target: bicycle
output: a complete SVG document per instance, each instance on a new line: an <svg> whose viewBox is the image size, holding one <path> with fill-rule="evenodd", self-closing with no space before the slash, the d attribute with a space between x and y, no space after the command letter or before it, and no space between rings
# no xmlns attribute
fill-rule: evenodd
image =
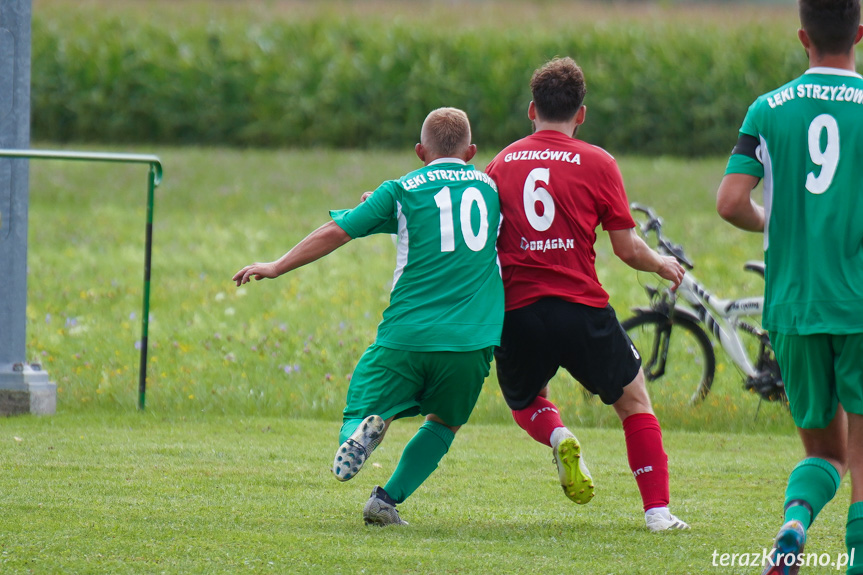
<svg viewBox="0 0 863 575"><path fill-rule="evenodd" d="M688 271L676 292L667 287L644 286L651 302L649 306L632 308L635 314L621 323L642 357L644 374L655 404L698 404L710 393L716 368L716 359L710 333L744 376L744 388L757 394L762 400L787 402L785 389L767 332L760 325L764 296L723 299L712 293ZM648 243L652 232L655 236L657 251L664 255L672 255L689 271L695 266L685 254L682 246L670 242L662 233L662 221L652 208L632 202L631 211L646 214L647 220L638 224L638 231ZM743 268L764 277L764 262L748 261ZM695 388L691 396L688 391L694 382Z"/></svg>

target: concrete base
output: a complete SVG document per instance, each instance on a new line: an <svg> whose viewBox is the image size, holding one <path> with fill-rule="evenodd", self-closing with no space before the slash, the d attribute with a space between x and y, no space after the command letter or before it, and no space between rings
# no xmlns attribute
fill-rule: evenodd
<svg viewBox="0 0 863 575"><path fill-rule="evenodd" d="M21 414L50 415L56 413L56 385L50 381L47 372L43 371L39 365L30 365L17 363L12 365L0 364L0 416L17 415Z"/></svg>

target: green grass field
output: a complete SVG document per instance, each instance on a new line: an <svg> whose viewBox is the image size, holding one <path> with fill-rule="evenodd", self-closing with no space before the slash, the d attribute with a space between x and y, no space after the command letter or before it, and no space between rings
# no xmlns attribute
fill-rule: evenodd
<svg viewBox="0 0 863 575"><path fill-rule="evenodd" d="M645 529L637 490L627 466L622 433L612 429L584 429L579 432L598 489L590 505L576 506L561 493L549 450L532 441L514 425L480 424L465 426L436 473L400 509L409 527L377 529L362 526L361 509L373 486L385 482L402 448L420 422L398 422L361 474L348 483L339 483L329 475L338 429L337 421L209 415L88 414L81 412L42 418L23 417L0 419L0 509L0 573L411 573L531 573L648 574L755 573L756 569L714 567L713 553L761 553L777 529L786 473L800 453L796 441L782 434L730 434L666 431L664 440L670 457L673 510L692 524L692 531L652 534ZM847 478L836 498L811 529L807 551L836 556L844 551L843 532L849 487Z"/></svg>
<svg viewBox="0 0 863 575"><path fill-rule="evenodd" d="M560 492L549 451L531 440L513 424L491 376L474 415L435 476L402 507L409 529L364 529L359 512L374 483L384 483L418 421L399 422L361 476L341 485L329 473L348 377L359 354L372 341L391 278L395 250L388 236L355 241L323 261L281 279L236 288L229 278L249 261L273 259L327 218L327 209L353 206L361 193L418 165L410 153L142 148L128 151L159 154L166 178L157 192L147 411L136 412L146 181L145 167L32 161L29 259L28 354L45 367L58 386L57 416L0 418L0 570L19 573L202 573L256 571L303 573L659 573L752 572L712 566L712 552L760 553L777 528L786 474L801 453L787 411L778 404L763 405L741 390L741 378L721 353L714 393L699 407L657 406L671 463L673 509L694 526L691 532L654 536L644 530L638 495L626 462L622 433L611 409L585 398L574 381L560 374L551 387L566 422L579 433L600 490L589 506L575 507ZM760 237L732 230L713 213L713 196L725 159L687 160L619 157L631 199L652 205L665 216L668 235L686 246L701 279L728 297L760 292L759 279L742 271L742 262L760 257ZM605 238L597 245L600 274L621 317L644 300L641 286L656 279L616 263ZM847 486L812 529L812 551L841 553ZM476 163L483 167L492 156L486 150Z"/></svg>
<svg viewBox="0 0 863 575"><path fill-rule="evenodd" d="M363 527L360 511L373 486L385 482L420 420L399 421L359 477L342 485L330 473L344 397L356 360L371 341L388 298L395 253L388 236L354 241L326 259L281 279L236 288L229 278L246 263L274 259L328 218L327 210L354 206L361 193L420 165L411 152L142 147L107 151L159 154L166 170L155 209L147 410L137 411L146 179L144 166L31 161L27 329L27 359L44 367L58 387L56 416L0 418L0 573L68 574L139 573L381 573L663 575L758 573L759 569L716 565L717 553L760 554L779 526L786 476L803 453L786 409L743 392L741 375L717 347L717 377L709 398L699 406L656 404L671 469L672 510L693 526L689 532L650 534L644 527L638 492L627 462L622 431L613 410L585 396L572 378L561 372L552 383L552 397L581 441L598 488L589 506L572 505L561 493L550 451L531 440L512 421L492 372L472 418L435 474L399 509L410 527L379 529ZM569 31L581 22L602 29L633 25L646 32L678 25L687 30L741 25L740 11L726 6L679 3L477 1L453 10L453 2L256 0L232 3L201 0L33 0L34 14L62 24L104 15L181 29L187 25L256 29L274 20L385 22L484 31L491 25L524 31ZM651 205L665 218L665 230L698 265L693 273L723 298L760 294L762 282L742 269L744 261L761 258L761 236L740 232L718 219L713 202L726 158L691 159L618 157L631 200ZM603 233L597 246L599 274L621 319L646 301L643 286L657 283L653 274L636 273L616 260ZM841 554L850 484L848 477L811 530L807 551L836 557ZM745 21L758 29L786 21L791 32L796 25L794 9L786 5L747 5ZM481 150L475 164L483 168L496 150ZM826 567L809 573L842 572Z"/></svg>

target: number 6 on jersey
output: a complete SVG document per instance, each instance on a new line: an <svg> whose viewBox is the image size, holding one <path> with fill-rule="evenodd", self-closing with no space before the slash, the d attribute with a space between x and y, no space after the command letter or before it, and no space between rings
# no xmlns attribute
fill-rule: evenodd
<svg viewBox="0 0 863 575"><path fill-rule="evenodd" d="M549 229L553 222L555 214L555 206L551 194L544 188L538 185L537 182L548 185L551 171L547 168L535 168L528 175L524 185L524 193L523 197L525 214L531 226L536 230L541 232ZM542 205L542 215L537 211L537 203Z"/></svg>

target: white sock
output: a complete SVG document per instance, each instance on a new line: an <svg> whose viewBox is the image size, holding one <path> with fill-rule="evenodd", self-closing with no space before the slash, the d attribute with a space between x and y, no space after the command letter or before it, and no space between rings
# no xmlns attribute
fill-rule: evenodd
<svg viewBox="0 0 863 575"><path fill-rule="evenodd" d="M556 448L562 440L571 437L575 437L574 434L565 427L559 427L554 429L550 437L550 441L552 448Z"/></svg>
<svg viewBox="0 0 863 575"><path fill-rule="evenodd" d="M646 518L652 515L661 515L666 518L670 517L670 511L668 507L658 507L649 509L645 513Z"/></svg>

